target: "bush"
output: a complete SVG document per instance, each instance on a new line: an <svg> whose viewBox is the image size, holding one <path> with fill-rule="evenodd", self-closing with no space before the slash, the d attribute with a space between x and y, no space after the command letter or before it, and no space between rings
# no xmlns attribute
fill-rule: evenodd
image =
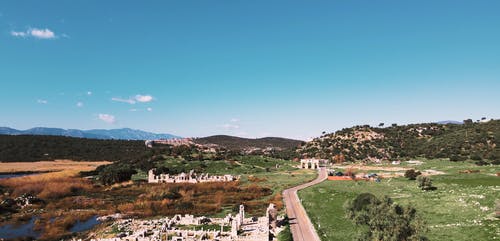
<svg viewBox="0 0 500 241"><path fill-rule="evenodd" d="M183 196L176 190L170 190L166 195L165 193L164 198L170 199L172 200L181 198Z"/></svg>
<svg viewBox="0 0 500 241"><path fill-rule="evenodd" d="M478 166L484 166L489 164L489 163L483 160L478 160L480 161L476 161L475 164Z"/></svg>
<svg viewBox="0 0 500 241"><path fill-rule="evenodd" d="M129 166L122 166L108 165L100 171L99 175L99 179L103 184L108 185L120 182L131 180L132 175L137 173L137 171Z"/></svg>
<svg viewBox="0 0 500 241"><path fill-rule="evenodd" d="M278 241L293 241L293 237L290 229L290 225L288 223L283 230L278 234Z"/></svg>
<svg viewBox="0 0 500 241"><path fill-rule="evenodd" d="M469 157L473 160L477 161L481 161L483 158L478 154L475 153L473 154Z"/></svg>
<svg viewBox="0 0 500 241"><path fill-rule="evenodd" d="M405 172L404 177L408 178L410 180L416 180L417 176L421 175L421 172L419 171L415 171L414 169L410 169Z"/></svg>
<svg viewBox="0 0 500 241"><path fill-rule="evenodd" d="M352 220L356 224L368 228L363 230L356 240L378 240L382 241L397 240L429 240L422 235L426 228L421 218L416 214L416 210L412 207L408 206L406 207L395 204L388 196L381 200L372 194L368 193L362 193L352 200L347 201L344 205L346 212L346 217Z"/></svg>
<svg viewBox="0 0 500 241"><path fill-rule="evenodd" d="M192 210L194 208L194 204L191 202L180 202L175 205L175 209L176 208L180 210Z"/></svg>
<svg viewBox="0 0 500 241"><path fill-rule="evenodd" d="M455 162L461 161L465 161L466 158L460 155L452 155L449 159L450 161Z"/></svg>
<svg viewBox="0 0 500 241"><path fill-rule="evenodd" d="M433 186L432 187L432 182L431 178L424 176L418 176L417 179L417 183L418 187L425 191L432 190L436 190L437 188Z"/></svg>

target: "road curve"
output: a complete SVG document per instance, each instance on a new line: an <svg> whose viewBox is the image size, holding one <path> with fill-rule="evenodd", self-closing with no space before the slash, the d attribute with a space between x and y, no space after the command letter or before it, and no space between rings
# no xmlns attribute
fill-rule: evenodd
<svg viewBox="0 0 500 241"><path fill-rule="evenodd" d="M286 207L287 214L290 221L290 227L293 237L293 241L321 241L317 233L299 199L297 195L297 191L311 186L319 183L327 179L326 169L323 166L319 171L318 177L314 180L308 183L303 184L283 191L283 195Z"/></svg>

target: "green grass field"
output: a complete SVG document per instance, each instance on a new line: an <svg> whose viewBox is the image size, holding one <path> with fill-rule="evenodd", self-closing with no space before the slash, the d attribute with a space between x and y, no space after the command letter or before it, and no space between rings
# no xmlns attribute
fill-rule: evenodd
<svg viewBox="0 0 500 241"><path fill-rule="evenodd" d="M358 231L357 227L344 217L343 205L346 200L355 197L358 193L369 192L380 197L386 195L392 198L396 203L414 206L423 219L427 222L428 228L427 237L432 240L500 240L500 219L494 218L495 200L500 199L500 178L492 174L500 171L498 166L491 166L479 167L467 162L456 163L443 160L430 160L421 165L414 168L419 170L432 169L445 172L445 174L432 176L434 186L439 188L435 191L423 191L417 188L416 182L401 178L382 179L381 183L360 181L356 182L350 181L327 181L299 192L302 202L323 240L352 240ZM458 172L465 169L480 170L480 173L468 174L459 174Z"/></svg>

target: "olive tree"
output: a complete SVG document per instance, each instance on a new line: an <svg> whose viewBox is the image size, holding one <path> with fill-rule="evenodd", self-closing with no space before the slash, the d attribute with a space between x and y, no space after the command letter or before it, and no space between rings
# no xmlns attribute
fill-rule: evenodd
<svg viewBox="0 0 500 241"><path fill-rule="evenodd" d="M350 219L356 224L368 228L362 228L356 240L361 241L369 240L390 241L420 241L429 240L422 234L427 230L423 220L417 214L416 210L410 206L402 206L394 203L389 197L385 197L381 200L372 194L368 193L361 193L356 198L347 201L344 205L346 212L346 217Z"/></svg>

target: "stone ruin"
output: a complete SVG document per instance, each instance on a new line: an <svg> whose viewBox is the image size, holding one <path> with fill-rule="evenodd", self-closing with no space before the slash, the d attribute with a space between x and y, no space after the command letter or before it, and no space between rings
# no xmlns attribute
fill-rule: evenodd
<svg viewBox="0 0 500 241"><path fill-rule="evenodd" d="M229 182L239 180L240 176L234 176L229 174L223 175L219 175L199 174L195 173L193 169L188 173L183 172L177 175L163 174L155 175L154 172L155 168L148 171L148 183L194 183L217 182Z"/></svg>
<svg viewBox="0 0 500 241"><path fill-rule="evenodd" d="M300 168L305 169L319 169L320 164L321 163L319 162L323 160L317 159L301 159L300 162Z"/></svg>
<svg viewBox="0 0 500 241"><path fill-rule="evenodd" d="M225 241L265 241L274 240L280 230L277 226L277 211L274 204L270 204L266 211L266 217L254 217L246 218L244 206L240 205L238 213L234 216L230 214L223 218L194 217L193 215L176 215L171 218L166 217L161 219L151 220L140 220L128 219L115 222L114 224L120 232L113 238L102 238L90 239L93 241L156 241L164 240L173 241L195 241L202 240ZM196 226L203 224L213 224L220 225L220 230L204 230L200 228L197 230ZM195 226L195 228L187 229L176 228L179 226ZM225 231L223 226L231 226L231 231Z"/></svg>

